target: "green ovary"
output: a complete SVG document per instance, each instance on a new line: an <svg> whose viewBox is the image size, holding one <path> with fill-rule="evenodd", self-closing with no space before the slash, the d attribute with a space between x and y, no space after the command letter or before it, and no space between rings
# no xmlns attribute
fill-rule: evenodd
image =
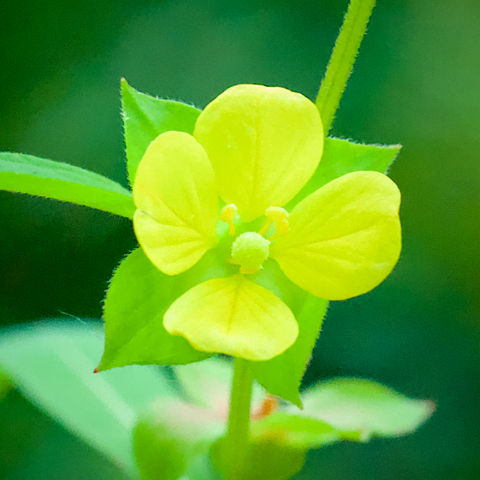
<svg viewBox="0 0 480 480"><path fill-rule="evenodd" d="M257 272L261 268L264 261L268 258L270 242L259 234L254 232L247 232L240 235L234 242L232 246L232 262L241 266L240 273L249 274Z"/></svg>

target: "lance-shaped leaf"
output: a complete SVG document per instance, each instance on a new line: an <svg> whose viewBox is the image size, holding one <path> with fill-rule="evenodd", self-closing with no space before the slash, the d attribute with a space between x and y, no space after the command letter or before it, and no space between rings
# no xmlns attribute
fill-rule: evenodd
<svg viewBox="0 0 480 480"><path fill-rule="evenodd" d="M296 312L295 316L299 325L299 334L295 343L282 354L270 360L263 362L251 362L250 367L257 381L272 394L280 397L300 407L302 404L299 393L302 378L316 340L319 334L329 301L312 296L308 294L303 309Z"/></svg>
<svg viewBox="0 0 480 480"><path fill-rule="evenodd" d="M99 174L68 164L44 159L24 154L1 152L0 157L0 190L35 195L85 206L93 208L129 218L132 218L135 211L131 192L124 188L119 184Z"/></svg>
<svg viewBox="0 0 480 480"><path fill-rule="evenodd" d="M104 353L98 369L103 370L133 364L156 364L160 365L181 364L198 361L208 357L210 355L195 350L183 337L170 335L165 329L163 323L164 313L174 300L197 282L197 278L191 279L192 270L172 277L162 273L152 264L141 249L137 249L126 257L116 271L110 283L105 302L104 318L105 322L106 340ZM205 263L210 261L210 257L205 257L194 269L202 269Z"/></svg>
<svg viewBox="0 0 480 480"><path fill-rule="evenodd" d="M401 145L371 145L355 143L351 141L329 137L325 139L324 149L321 161L313 176L289 204L286 209L291 208L301 200L329 182L346 174L358 171L376 171L382 173L386 173L389 167L394 161L401 148Z"/></svg>
<svg viewBox="0 0 480 480"><path fill-rule="evenodd" d="M272 291L284 302L288 305L294 314L298 324L299 332L297 339L293 345L280 355L267 361L257 362L251 362L250 367L257 381L270 393L280 397L300 407L302 403L299 395L299 390L304 372L317 338L319 334L328 305L328 301L309 294L298 287L287 279L276 262L269 260L265 264L265 268L251 277L255 282Z"/></svg>
<svg viewBox="0 0 480 480"><path fill-rule="evenodd" d="M135 476L136 470L132 453L132 432L138 413L146 408L152 401L161 397L169 398L172 393L167 380L158 369L133 367L94 375L93 370L101 351L103 330L100 322L49 321L18 326L0 330L0 367L7 378L15 387L38 407L73 434L104 455L122 469Z"/></svg>
<svg viewBox="0 0 480 480"><path fill-rule="evenodd" d="M176 101L159 99L139 92L129 85L126 80L122 79L121 89L122 97L122 110L124 123L128 173L130 182L133 185L137 168L149 144L159 135L168 131L177 131L192 134L196 120L200 114L200 110L186 104Z"/></svg>

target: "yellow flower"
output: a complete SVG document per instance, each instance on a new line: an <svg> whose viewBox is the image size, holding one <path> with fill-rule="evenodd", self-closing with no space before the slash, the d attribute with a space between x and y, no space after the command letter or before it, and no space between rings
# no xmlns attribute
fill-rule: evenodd
<svg viewBox="0 0 480 480"><path fill-rule="evenodd" d="M239 85L229 89L208 105L198 118L193 135L179 132L166 132L151 143L139 165L133 189L135 206L134 227L139 243L153 264L167 275L177 275L194 266L206 252L218 245L217 222L227 222L231 238L231 258L225 260L238 265L238 273L229 277L212 279L193 287L174 302L164 315L164 326L170 334L184 336L197 350L223 353L251 360L267 360L280 354L294 343L298 334L298 325L289 307L271 292L249 279L249 275L257 272L268 257L275 259L289 279L313 295L330 300L342 300L365 293L381 283L397 262L401 248L401 232L398 214L400 199L399 190L391 180L378 172L354 172L332 181L297 204L289 214L283 208L309 180L319 164L323 147L323 130L318 111L314 104L301 95L284 89L250 85ZM236 222L248 223L264 216L267 224L257 232L245 232L235 238ZM219 197L227 204L220 211ZM276 233L266 236L274 228Z"/></svg>

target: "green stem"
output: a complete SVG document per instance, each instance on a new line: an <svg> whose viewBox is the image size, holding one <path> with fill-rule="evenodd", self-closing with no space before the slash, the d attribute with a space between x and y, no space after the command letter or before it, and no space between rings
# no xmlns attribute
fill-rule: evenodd
<svg viewBox="0 0 480 480"><path fill-rule="evenodd" d="M228 460L228 469L227 480L238 480L241 478L243 466L245 462L248 451L249 434L250 424L250 408L253 380L253 376L246 361L242 359L234 358L234 371L231 395L227 437L226 452Z"/></svg>
<svg viewBox="0 0 480 480"><path fill-rule="evenodd" d="M363 37L376 0L351 0L338 37L316 100L316 104L320 112L324 128L325 136L329 131L332 123L342 95L351 72Z"/></svg>

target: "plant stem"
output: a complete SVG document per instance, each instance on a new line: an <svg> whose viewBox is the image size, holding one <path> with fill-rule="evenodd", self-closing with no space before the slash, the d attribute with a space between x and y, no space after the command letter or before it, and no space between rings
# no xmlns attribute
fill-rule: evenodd
<svg viewBox="0 0 480 480"><path fill-rule="evenodd" d="M325 76L321 84L319 92L316 100L316 104L320 112L324 128L325 136L328 134L342 95L351 72L363 37L376 0L351 0L327 68Z"/></svg>
<svg viewBox="0 0 480 480"><path fill-rule="evenodd" d="M231 395L227 437L226 440L226 452L228 460L228 469L227 480L239 480L248 451L249 444L250 412L250 408L253 380L253 376L246 361L235 357L234 362L234 371Z"/></svg>

